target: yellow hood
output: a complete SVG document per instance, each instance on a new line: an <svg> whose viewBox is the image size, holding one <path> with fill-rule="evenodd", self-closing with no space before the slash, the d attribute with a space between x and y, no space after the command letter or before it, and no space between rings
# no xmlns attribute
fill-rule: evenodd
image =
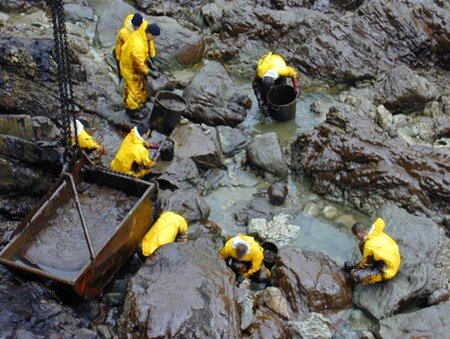
<svg viewBox="0 0 450 339"><path fill-rule="evenodd" d="M385 227L385 223L382 218L377 218L371 227L368 236L376 236L381 235Z"/></svg>

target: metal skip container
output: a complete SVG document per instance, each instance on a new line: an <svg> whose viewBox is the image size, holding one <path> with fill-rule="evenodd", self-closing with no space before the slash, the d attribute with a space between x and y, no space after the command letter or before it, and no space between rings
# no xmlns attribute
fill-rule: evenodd
<svg viewBox="0 0 450 339"><path fill-rule="evenodd" d="M63 175L35 208L29 213L16 230L13 238L0 254L0 263L15 269L53 280L69 286L78 294L86 299L90 299L98 295L132 254L152 224L152 201L156 196L156 188L154 184L97 168L83 168L79 165L71 174ZM82 214L78 213L76 208L81 207ZM78 194L74 196L74 190L78 190Z"/></svg>

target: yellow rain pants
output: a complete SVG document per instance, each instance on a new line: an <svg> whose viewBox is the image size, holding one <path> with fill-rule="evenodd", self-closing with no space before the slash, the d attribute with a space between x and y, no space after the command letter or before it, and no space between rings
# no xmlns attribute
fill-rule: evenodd
<svg viewBox="0 0 450 339"><path fill-rule="evenodd" d="M181 216L173 212L163 212L158 219L145 236L142 243L142 254L145 256L149 256L157 249L161 246L170 243L174 242L176 238L179 233L187 233L188 229L188 225L186 220Z"/></svg>
<svg viewBox="0 0 450 339"><path fill-rule="evenodd" d="M118 172L128 174L138 178L141 178L150 172L150 168L156 164L151 159L145 142L142 138L138 136L137 131L135 126L125 138L110 165L110 168Z"/></svg>

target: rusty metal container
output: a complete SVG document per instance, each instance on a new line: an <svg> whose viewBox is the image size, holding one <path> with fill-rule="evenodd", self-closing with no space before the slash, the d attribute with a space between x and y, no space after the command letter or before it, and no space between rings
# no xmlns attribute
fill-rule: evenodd
<svg viewBox="0 0 450 339"><path fill-rule="evenodd" d="M156 188L154 184L100 169L90 168L81 169L83 165L79 164L72 173L73 183L77 185L83 184L87 185L94 184L103 189L130 197L134 199L130 204L131 209L119 216L118 222L106 222L102 224L101 234L93 232L92 220L87 217L85 222L93 240L94 246L89 247L88 236L75 244L78 257L74 258L70 248L65 248L56 237L53 241L52 235L62 231L58 229L59 224L54 222L59 214L66 218L62 211L74 200L73 187L68 179L63 176L32 211L27 216L18 227L13 238L0 254L0 263L13 268L62 283L69 286L78 294L86 299L90 299L98 295L132 254L152 224L152 202L156 197ZM67 241L73 241L70 233L76 229L78 236L81 229L81 223L77 224L80 220L76 220L67 231ZM55 267L46 266L45 261L50 260L56 252L58 258L53 258L54 262L62 262ZM78 260L75 268L68 267L75 259ZM42 241L47 241L47 247L43 246L39 247ZM27 255L37 259L29 262ZM95 208L91 208L90 214L97 212ZM66 269L65 260L69 263ZM104 210L109 210L106 205Z"/></svg>

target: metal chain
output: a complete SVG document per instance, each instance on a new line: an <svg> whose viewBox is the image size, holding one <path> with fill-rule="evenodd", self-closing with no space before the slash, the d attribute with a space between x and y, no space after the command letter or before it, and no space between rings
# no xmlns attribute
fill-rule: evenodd
<svg viewBox="0 0 450 339"><path fill-rule="evenodd" d="M46 0L52 11L52 17L55 48L55 56L57 63L57 75L59 88L61 111L61 118L63 126L63 141L66 155L69 159L65 160L74 161L73 157L71 136L70 129L70 124L72 121L75 131L75 135L77 135L77 129L75 121L76 117L74 111L72 81L70 72L69 51L66 29L63 2L62 0ZM78 147L78 138L75 138L75 142Z"/></svg>

